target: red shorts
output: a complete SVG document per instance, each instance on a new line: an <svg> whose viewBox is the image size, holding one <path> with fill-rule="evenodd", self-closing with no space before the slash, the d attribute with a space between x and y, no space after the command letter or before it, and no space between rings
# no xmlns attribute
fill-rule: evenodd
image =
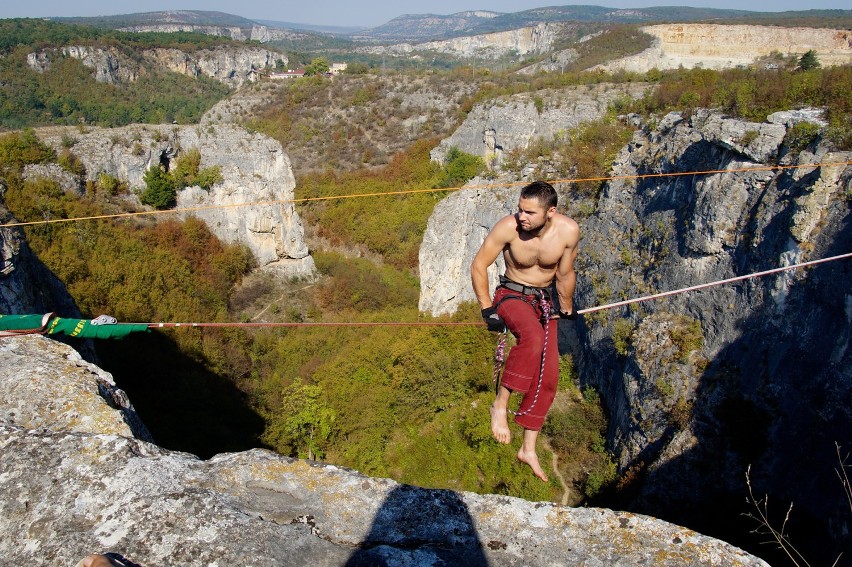
<svg viewBox="0 0 852 567"><path fill-rule="evenodd" d="M541 321L541 312L539 307L530 304L536 295L526 295L498 286L494 298L494 303L500 302L496 310L506 323L508 330L517 338L517 344L510 349L503 373L501 384L511 391L522 392L524 396L514 421L526 429L540 430L556 393L559 370L559 358L557 328L557 322L554 318L548 321L548 334L545 354L545 328ZM519 299L512 298L500 301L507 296L514 296ZM544 367L542 370L542 353L545 357Z"/></svg>

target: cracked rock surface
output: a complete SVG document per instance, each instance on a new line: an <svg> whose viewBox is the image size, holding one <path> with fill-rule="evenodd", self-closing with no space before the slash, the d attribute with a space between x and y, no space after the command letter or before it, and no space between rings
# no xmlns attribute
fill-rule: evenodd
<svg viewBox="0 0 852 567"><path fill-rule="evenodd" d="M169 451L134 436L132 405L119 406L114 390L109 402L100 395L112 381L109 374L81 360L72 348L40 336L10 337L0 342L0 534L0 554L8 564L73 565L87 554L111 551L141 565L441 565L448 564L489 565L762 565L766 563L728 544L652 517L592 508L570 508L548 503L535 503L508 497L416 488L385 479L370 478L340 467L283 457L265 450L219 455L205 462L189 454Z"/></svg>

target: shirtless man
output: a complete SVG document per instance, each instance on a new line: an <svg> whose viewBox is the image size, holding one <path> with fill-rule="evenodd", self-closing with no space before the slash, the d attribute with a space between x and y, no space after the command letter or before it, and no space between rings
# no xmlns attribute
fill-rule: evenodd
<svg viewBox="0 0 852 567"><path fill-rule="evenodd" d="M573 296L575 285L574 261L578 250L579 228L575 220L556 212L557 196L553 187L546 182L534 182L521 189L517 212L498 221L485 239L471 265L471 275L473 288L489 330L498 331L508 328L518 340L507 358L502 380L495 400L490 409L492 434L499 443L509 444L511 437L507 415L510 396L513 390L524 394L514 421L523 427L523 439L517 458L529 466L537 477L547 482L547 477L540 465L536 450L538 435L556 392L559 359L557 339L557 321L549 314L542 316L542 298L550 302L550 289L554 279L560 307L559 318L574 318ZM487 270L502 251L506 270L492 300L489 292ZM545 327L542 320L547 320L547 342L542 366L542 356L545 346Z"/></svg>

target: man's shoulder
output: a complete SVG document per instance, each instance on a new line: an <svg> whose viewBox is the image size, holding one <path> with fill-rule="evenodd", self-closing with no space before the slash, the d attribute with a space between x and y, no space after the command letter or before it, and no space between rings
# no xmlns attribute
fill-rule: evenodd
<svg viewBox="0 0 852 567"><path fill-rule="evenodd" d="M561 230L559 231L574 234L579 234L579 224L569 216L559 213L553 216L552 220L557 227Z"/></svg>
<svg viewBox="0 0 852 567"><path fill-rule="evenodd" d="M492 231L496 230L508 234L516 234L517 230L517 220L515 215L508 215L498 220L492 229Z"/></svg>

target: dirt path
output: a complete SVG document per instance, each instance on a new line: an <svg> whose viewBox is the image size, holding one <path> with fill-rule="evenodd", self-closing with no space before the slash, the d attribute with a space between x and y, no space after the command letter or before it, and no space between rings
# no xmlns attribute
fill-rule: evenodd
<svg viewBox="0 0 852 567"><path fill-rule="evenodd" d="M551 452L552 457L551 466L555 475L563 489L563 493L560 502L561 505L568 505L570 494L570 488L558 467L558 460L557 453L552 448L547 440L548 439L542 439L542 447Z"/></svg>
<svg viewBox="0 0 852 567"><path fill-rule="evenodd" d="M259 318L271 307L275 304L280 303L284 298L293 292L286 291L276 300L272 301L258 313L249 320L253 322ZM313 286L313 284L310 284L299 289L296 291L302 291L309 288Z"/></svg>

